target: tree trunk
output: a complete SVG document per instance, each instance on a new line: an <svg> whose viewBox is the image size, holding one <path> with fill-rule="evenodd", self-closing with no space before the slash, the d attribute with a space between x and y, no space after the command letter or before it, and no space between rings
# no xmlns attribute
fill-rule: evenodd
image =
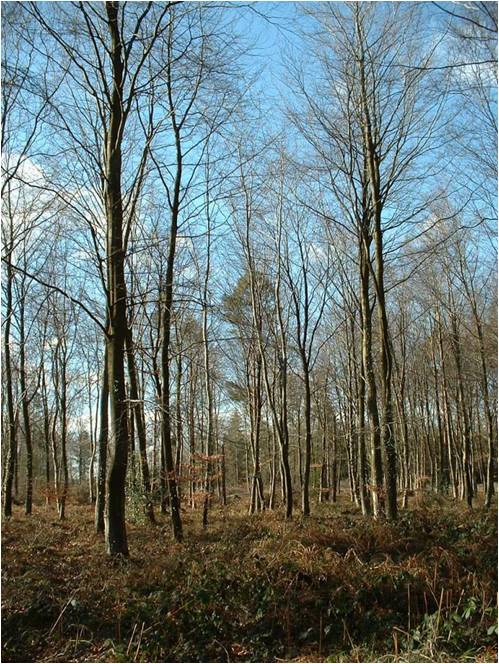
<svg viewBox="0 0 499 664"><path fill-rule="evenodd" d="M365 430L365 394L366 390L365 381L362 374L357 381L357 402L358 406L357 421L358 433L357 437L358 451L358 459L359 491L360 502L362 514L366 516L371 514L371 507L369 499L368 484L368 473L366 453Z"/></svg>
<svg viewBox="0 0 499 664"><path fill-rule="evenodd" d="M203 528L206 528L208 523L208 513L211 501L212 485L212 458L214 447L214 418L213 397L211 377L210 348L208 334L208 290L210 271L211 243L211 235L209 209L207 211L207 221L208 225L207 234L207 255L205 275L204 279L202 311L202 333L204 356L204 383L206 400L207 418L207 431L206 435L204 493L202 522Z"/></svg>
<svg viewBox="0 0 499 664"><path fill-rule="evenodd" d="M487 368L482 325L476 307L474 307L475 322L479 344L481 365L482 381L482 390L487 426L487 462L485 486L485 499L484 503L486 508L490 508L494 492L494 470L495 452L494 429L494 419L490 405L490 399L487 372Z"/></svg>
<svg viewBox="0 0 499 664"><path fill-rule="evenodd" d="M45 458L45 479L46 501L46 506L50 506L50 498L51 492L50 481L50 417L47 393L45 367L44 360L42 354L41 379L41 394L43 413L44 446Z"/></svg>
<svg viewBox="0 0 499 664"><path fill-rule="evenodd" d="M183 431L182 408L181 389L182 391L182 373L183 369L182 364L182 352L179 344L178 352L177 367L176 390L176 397L175 401L176 411L176 459L175 461L176 475L178 479L178 490L179 500L181 503L181 477L183 453Z"/></svg>
<svg viewBox="0 0 499 664"><path fill-rule="evenodd" d="M61 455L62 489L59 502L59 519L64 521L66 514L66 503L68 491L69 478L68 469L67 446L67 341L64 337L60 344L59 348L62 352L60 368L61 369L60 390L61 435L60 439L61 445Z"/></svg>
<svg viewBox="0 0 499 664"><path fill-rule="evenodd" d="M102 382L100 394L99 415L99 437L97 443L97 475L96 490L95 513L95 528L97 533L104 533L105 527L105 521L104 517L105 511L106 489L107 461L109 418L109 378L108 357L107 342L104 349L104 356Z"/></svg>
<svg viewBox="0 0 499 664"><path fill-rule="evenodd" d="M146 428L145 430L144 414L142 402L139 398L137 375L133 346L132 331L130 326L128 326L126 337L126 349L130 386L129 386L133 412L134 412L134 421L136 425L139 450L139 458L141 477L145 500L145 509L147 517L151 523L155 523L154 513L151 493L152 489L147 453Z"/></svg>
<svg viewBox="0 0 499 664"><path fill-rule="evenodd" d="M17 444L16 427L14 407L14 398L12 378L12 367L10 343L10 335L13 313L13 271L11 267L11 253L9 253L6 271L7 275L5 307L4 350L5 373L8 426L8 447L4 485L4 498L3 511L4 517L9 518L12 514L14 473L17 453Z"/></svg>
<svg viewBox="0 0 499 664"><path fill-rule="evenodd" d="M25 320L24 309L25 299L23 295L20 302L19 323L20 345L19 344L20 377L21 401L25 439L26 451L26 483L25 506L25 514L29 516L32 512L33 490L33 455L32 440L31 423L29 411L29 401L27 389L26 354Z"/></svg>
<svg viewBox="0 0 499 664"><path fill-rule="evenodd" d="M124 69L119 21L119 5L114 2L106 2L107 21L111 37L112 95L109 122L107 129L105 152L105 164L106 178L104 191L107 225L107 249L109 325L108 332L108 360L111 430L107 470L107 483L105 517L105 530L106 550L109 555L128 555L128 547L125 520L125 488L128 458L129 438L125 375L125 342L127 329L126 310L125 249L123 241L123 208L121 182L122 168L121 145L125 119L123 112L123 85Z"/></svg>
<svg viewBox="0 0 499 664"><path fill-rule="evenodd" d="M460 409L462 420L462 439L463 443L462 450L463 477L465 498L467 503L470 508L472 507L473 495L472 470L471 463L471 436L468 411L466 404L462 367L460 340L457 323L457 319L456 314L451 313L451 336L455 359L457 376L458 394L458 402Z"/></svg>
<svg viewBox="0 0 499 664"><path fill-rule="evenodd" d="M329 451L329 439L327 407L327 391L325 386L324 393L324 402L322 406L322 459L320 473L319 501L320 503L329 501L330 493L330 477L329 468L330 464Z"/></svg>
<svg viewBox="0 0 499 664"><path fill-rule="evenodd" d="M360 249L361 289L361 315L362 337L362 377L366 386L366 405L370 429L371 473L371 491L373 514L374 518L379 518L383 513L383 473L379 415L377 401L377 392L372 360L372 315L369 297L369 271L368 267L370 239L365 232Z"/></svg>
<svg viewBox="0 0 499 664"><path fill-rule="evenodd" d="M360 55L359 63L361 102L363 118L364 150L369 198L369 205L374 223L374 233L376 264L376 270L372 268L370 256L366 254L368 266L372 273L376 293L381 351L381 382L383 405L382 416L382 438L385 455L385 474L386 514L389 519L397 519L397 479L396 454L393 427L392 379L392 353L385 298L382 216L382 205L380 183L380 159L374 144L370 103L370 97L367 92L366 69L364 54L366 39L362 24L357 19Z"/></svg>
<svg viewBox="0 0 499 664"><path fill-rule="evenodd" d="M96 443L94 432L92 401L91 378L89 371L88 380L88 395L90 440L91 446L91 456L89 466L88 487L89 485L89 501L93 506L95 503L95 473Z"/></svg>
<svg viewBox="0 0 499 664"><path fill-rule="evenodd" d="M302 495L302 510L305 517L310 515L309 483L310 483L311 452L312 444L312 420L311 397L310 374L310 369L309 362L305 354L305 349L301 349L301 356L305 390L304 395L305 440L305 460L303 472Z"/></svg>

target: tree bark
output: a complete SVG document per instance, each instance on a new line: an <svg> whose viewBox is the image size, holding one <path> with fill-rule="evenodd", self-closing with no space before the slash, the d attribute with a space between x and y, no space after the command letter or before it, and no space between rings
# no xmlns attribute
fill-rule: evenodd
<svg viewBox="0 0 499 664"><path fill-rule="evenodd" d="M25 514L29 516L32 512L33 492L33 453L31 423L29 409L29 399L27 391L26 350L25 319L25 313L24 309L25 303L24 293L20 301L19 322L19 326L20 344L19 349L21 401L26 451L26 482L25 505Z"/></svg>
<svg viewBox="0 0 499 664"><path fill-rule="evenodd" d="M372 315L369 297L369 271L367 263L369 257L365 254L369 252L370 239L366 232L360 247L361 281L361 316L362 338L362 375L366 388L366 407L369 420L370 432L371 474L371 497L374 517L379 518L383 513L383 473L379 414L377 402L377 391L372 361Z"/></svg>
<svg viewBox="0 0 499 664"><path fill-rule="evenodd" d="M119 7L117 2L106 2L107 21L111 37L111 58L112 94L109 121L107 129L105 153L105 173L106 177L104 191L107 225L107 252L109 313L108 368L111 426L111 432L107 470L107 483L105 517L105 530L106 550L108 554L128 556L128 547L125 520L125 486L128 458L129 438L125 375L125 342L127 326L126 311L125 249L123 239L123 208L121 182L122 168L121 144L125 119L123 111L123 85L124 69L119 21Z"/></svg>
<svg viewBox="0 0 499 664"><path fill-rule="evenodd" d="M183 159L180 129L176 120L176 113L173 95L171 72L171 42L172 36L170 32L169 38L169 62L167 68L167 85L170 113L175 143L176 166L174 186L171 201L171 221L165 285L163 294L161 364L162 384L161 404L162 408L162 443L169 497L174 538L178 541L182 541L182 526L174 460L172 446L172 429L170 384L171 364L170 351L172 316L174 268L180 206L180 196L182 179Z"/></svg>
<svg viewBox="0 0 499 664"><path fill-rule="evenodd" d="M109 375L107 342L104 349L104 357L102 381L100 394L99 415L99 437L97 443L97 475L96 490L95 513L95 528L97 533L104 533L105 527L105 521L104 517L105 511L106 489L108 439L109 423Z"/></svg>
<svg viewBox="0 0 499 664"><path fill-rule="evenodd" d="M130 396L132 403L132 407L134 414L134 421L136 426L139 449L139 457L140 469L145 501L145 509L147 517L151 523L155 523L151 491L152 491L151 480L147 455L147 446L143 407L139 395L136 366L135 362L133 345L132 330L128 325L126 336L126 350L128 367Z"/></svg>
<svg viewBox="0 0 499 664"><path fill-rule="evenodd" d="M11 340L11 328L13 313L13 271L11 267L11 251L8 255L8 261L6 271L6 291L5 308L4 351L6 390L8 429L8 447L4 485L4 498L3 511L4 517L8 518L12 516L13 492L14 475L17 452L17 442L13 387L12 376L12 366L10 342Z"/></svg>

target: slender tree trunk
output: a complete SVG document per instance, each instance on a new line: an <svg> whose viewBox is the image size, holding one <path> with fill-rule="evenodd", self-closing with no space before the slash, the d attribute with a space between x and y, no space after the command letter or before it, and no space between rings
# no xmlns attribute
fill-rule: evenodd
<svg viewBox="0 0 499 664"><path fill-rule="evenodd" d="M55 410L52 422L51 433L51 444L53 467L54 471L53 476L56 501L56 505L59 515L60 513L60 471L57 438L57 423L59 412L59 408L58 399L56 399L56 403Z"/></svg>
<svg viewBox="0 0 499 664"><path fill-rule="evenodd" d="M6 386L5 389L7 404L8 451L7 453L5 477L3 490L4 496L3 511L4 517L8 518L12 516L13 493L13 487L17 449L17 444L13 384L12 379L11 340L10 336L13 313L13 271L11 267L11 260L12 252L7 255L8 261L6 269L6 291L5 306L4 351L5 375Z"/></svg>
<svg viewBox="0 0 499 664"><path fill-rule="evenodd" d="M29 409L29 399L27 391L26 353L25 320L25 311L24 313L25 299L23 295L20 302L19 323L20 344L19 349L20 373L21 404L23 419L24 431L26 450L26 479L25 512L29 516L32 512L33 490L33 453L31 423Z"/></svg>
<svg viewBox="0 0 499 664"><path fill-rule="evenodd" d="M197 480L196 476L197 472L196 453L195 411L195 399L197 379L197 374L194 370L194 364L192 360L189 369L189 386L190 384L188 411L189 433L190 474L190 504L192 508L195 508L195 493L197 489Z"/></svg>
<svg viewBox="0 0 499 664"><path fill-rule="evenodd" d="M246 190L246 229L245 246L247 254L251 293L253 318L258 340L267 398L274 426L278 437L281 454L282 489L284 497L286 519L291 518L293 509L292 482L289 460L289 437L287 403L287 371L288 367L286 333L282 312L280 293L280 262L279 266L279 275L274 288L279 330L279 350L277 354L278 370L279 407L277 407L274 391L270 380L268 363L262 336L260 309L258 301L250 239L251 206ZM279 225L277 246L280 246L281 223Z"/></svg>
<svg viewBox="0 0 499 664"><path fill-rule="evenodd" d="M277 481L277 455L275 430L272 428L271 436L272 440L271 463L271 477L270 486L269 505L269 509L273 510L275 506L276 485Z"/></svg>
<svg viewBox="0 0 499 664"><path fill-rule="evenodd" d="M487 462L485 486L485 499L484 503L486 508L490 508L494 492L494 471L495 451L494 428L494 419L490 405L490 398L488 382L486 356L482 325L475 306L475 322L479 343L482 378L482 392L487 425Z"/></svg>
<svg viewBox="0 0 499 664"><path fill-rule="evenodd" d="M204 489L203 514L202 520L203 528L206 528L208 523L208 513L211 501L212 485L212 463L211 458L213 454L214 446L214 415L210 357L210 348L208 334L208 291L210 272L211 244L211 234L209 208L209 204L207 201L207 256L202 299L203 303L202 308L202 332L204 356L204 381L207 415L206 452Z"/></svg>
<svg viewBox="0 0 499 664"><path fill-rule="evenodd" d="M100 393L99 416L99 435L97 443L97 473L96 490L95 513L95 528L97 533L104 533L105 527L105 514L107 458L109 422L109 376L108 355L107 342L104 348L103 374Z"/></svg>
<svg viewBox="0 0 499 664"><path fill-rule="evenodd" d="M406 412L406 370L405 314L401 312L399 332L400 344L401 365L398 371L399 377L399 392L396 398L397 408L399 419L399 427L403 450L402 459L402 471L403 483L402 487L403 494L401 506L405 509L408 505L409 483L409 435Z"/></svg>
<svg viewBox="0 0 499 664"><path fill-rule="evenodd" d="M176 414L176 459L175 461L176 475L178 479L178 490L179 500L181 503L181 483L183 451L183 429L182 406L182 400L181 396L182 386L182 374L183 370L182 361L182 350L180 346L180 339L177 339L178 343L177 373L176 380L176 396L175 400Z"/></svg>
<svg viewBox="0 0 499 664"><path fill-rule="evenodd" d="M381 187L380 178L380 159L374 143L370 103L371 99L367 91L365 53L366 37L357 13L357 27L360 53L359 64L361 103L363 118L364 148L370 208L374 223L374 235L376 267L374 271L367 253L368 266L372 273L375 286L381 348L381 383L383 404L382 419L382 439L385 456L385 472L386 514L389 519L397 519L397 462L393 427L392 378L392 353L385 298Z"/></svg>
<svg viewBox="0 0 499 664"><path fill-rule="evenodd" d="M332 450L331 473L331 499L334 504L337 500L338 482L338 451L337 428L336 417L333 413L332 420Z"/></svg>
<svg viewBox="0 0 499 664"><path fill-rule="evenodd" d="M330 476L329 469L330 465L329 450L329 436L328 425L327 402L327 382L324 391L324 401L322 405L322 459L320 475L319 502L325 502L329 501L330 493Z"/></svg>
<svg viewBox="0 0 499 664"><path fill-rule="evenodd" d="M472 507L473 495L472 469L471 462L471 436L468 412L466 402L462 369L461 348L456 315L452 312L451 317L452 344L455 358L456 366L458 390L458 402L460 409L462 420L462 437L463 443L462 452L463 474L465 498L467 503L470 508Z"/></svg>
<svg viewBox="0 0 499 664"><path fill-rule="evenodd" d="M456 463L453 451L453 434L449 396L446 361L443 340L442 322L441 321L440 312L438 312L437 322L438 326L438 339L441 369L441 376L443 400L443 412L445 427L445 434L447 441L447 446L449 466L449 472L453 493L453 497L457 499L457 489L458 481Z"/></svg>
<svg viewBox="0 0 499 664"><path fill-rule="evenodd" d="M439 457L438 480L438 491L443 492L447 492L449 484L449 475L448 460L446 456L445 433L442 418L442 411L440 399L439 384L437 366L437 360L435 344L437 332L434 328L432 335L432 364L435 400L435 406L437 417L438 434L439 444Z"/></svg>
<svg viewBox="0 0 499 664"><path fill-rule="evenodd" d="M182 541L182 526L175 468L172 445L172 428L170 387L171 365L170 351L172 316L174 268L178 227L183 160L180 130L176 121L176 112L173 96L171 74L171 58L167 68L167 88L172 126L175 140L176 170L173 192L171 199L171 220L169 244L167 259L166 280L163 296L161 364L162 384L162 443L169 496L173 534L176 541ZM172 35L169 34L169 58L171 55L171 43Z"/></svg>
<svg viewBox="0 0 499 664"><path fill-rule="evenodd" d="M263 491L263 482L261 474L260 459L261 412L262 408L261 387L261 380L262 362L259 353L252 348L247 355L247 370L246 374L247 388L247 392L250 414L250 440L253 459L253 472L249 513L251 514L257 511L261 511L265 509L265 505Z"/></svg>
<svg viewBox="0 0 499 664"><path fill-rule="evenodd" d="M129 482L133 491L136 491L137 487L136 457L135 450L135 411L134 406L131 401L132 399L128 382L126 383L127 405L128 429L129 440L130 442L128 454L129 452L128 471L129 469L128 479Z"/></svg>
<svg viewBox="0 0 499 664"><path fill-rule="evenodd" d="M46 501L46 507L50 505L51 486L50 471L50 416L48 404L44 357L42 353L41 380L41 394L43 413L44 448L45 456L45 479Z"/></svg>
<svg viewBox="0 0 499 664"><path fill-rule="evenodd" d="M377 392L372 360L372 315L369 297L369 270L367 265L370 240L365 233L360 249L361 277L361 311L362 333L362 376L366 386L366 407L369 420L370 434L371 466L371 494L374 518L379 518L383 513L383 474L379 415L377 403Z"/></svg>
<svg viewBox="0 0 499 664"><path fill-rule="evenodd" d="M227 498L226 475L225 448L225 440L217 434L217 440L220 440L220 457L221 455L220 464L220 472L221 494L221 502L223 506L227 506Z"/></svg>
<svg viewBox="0 0 499 664"><path fill-rule="evenodd" d="M89 366L87 377L88 397L89 419L89 428L90 436L91 454L89 466L88 482L89 492L89 501L93 506L95 503L95 462L97 449L96 448L96 437L94 433L94 414L92 404L92 386L90 368Z"/></svg>
<svg viewBox="0 0 499 664"><path fill-rule="evenodd" d="M151 480L147 455L147 445L143 406L139 396L138 384L136 366L135 362L131 327L128 326L126 337L126 349L130 386L129 386L134 416L134 421L136 425L139 450L139 458L141 477L145 500L145 508L147 517L151 523L155 523L154 513L151 493L152 489Z"/></svg>
<svg viewBox="0 0 499 664"><path fill-rule="evenodd" d="M67 449L67 344L67 340L63 338L60 344L60 351L62 351L60 369L61 369L60 392L61 437L60 435L61 449L61 455L62 489L59 504L59 520L65 519L66 513L66 505L68 490L69 479Z"/></svg>
<svg viewBox="0 0 499 664"><path fill-rule="evenodd" d="M359 494L362 514L366 516L371 514L371 507L369 499L368 484L368 474L365 435L365 397L366 387L364 378L361 374L357 379L357 403L358 407L357 416L357 423L358 431L357 435L358 455Z"/></svg>
<svg viewBox="0 0 499 664"><path fill-rule="evenodd" d="M303 472L302 495L302 510L304 516L310 516L310 506L309 491L312 445L312 417L310 375L310 368L308 359L305 354L305 349L301 349L301 356L304 381L304 407L305 429L305 460Z"/></svg>

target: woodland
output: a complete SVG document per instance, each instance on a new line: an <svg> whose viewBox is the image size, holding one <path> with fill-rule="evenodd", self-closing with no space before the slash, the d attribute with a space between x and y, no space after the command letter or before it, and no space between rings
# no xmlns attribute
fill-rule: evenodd
<svg viewBox="0 0 499 664"><path fill-rule="evenodd" d="M39 2L1 3L2 195L2 662L242 662L497 661L497 2Z"/></svg>

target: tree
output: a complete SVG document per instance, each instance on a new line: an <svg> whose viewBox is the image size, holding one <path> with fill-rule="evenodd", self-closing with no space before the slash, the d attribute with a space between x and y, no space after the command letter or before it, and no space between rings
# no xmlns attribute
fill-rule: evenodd
<svg viewBox="0 0 499 664"><path fill-rule="evenodd" d="M309 488L312 447L312 373L317 356L316 343L317 335L328 297L327 284L329 280L330 258L326 248L325 252L319 242L318 225L314 227L310 214L305 218L306 211L289 209L287 215L291 223L287 245L283 249L287 283L290 290L296 327L295 336L302 372L301 376L304 384L305 450L305 462L302 486L302 509L304 516L308 516L310 512Z"/></svg>
<svg viewBox="0 0 499 664"><path fill-rule="evenodd" d="M362 315L364 379L367 391L366 404L371 426L373 505L375 516L381 511L380 498L385 493L388 518L397 517L397 459L394 435L392 386L393 352L389 320L387 268L397 249L411 241L411 231L427 205L426 191L414 196L414 204L408 203L407 194L416 184L430 180L432 173L426 156L437 145L436 138L442 126L440 119L441 101L431 102L424 84L426 68L432 57L432 48L421 53L417 37L418 15L412 7L406 10L400 6L385 6L383 11L375 12L373 6L354 4L340 7L333 3L316 6L309 12L318 27L308 38L318 57L317 84L309 84L305 73L295 67L295 85L309 112L305 123L303 115L290 108L291 117L319 161L316 173L326 173L318 182L322 199L312 207L332 225L357 236ZM370 296L371 284L377 311L380 354L379 387L374 380ZM406 62L419 63L410 71L406 70ZM381 466L381 444L384 454L384 471ZM397 38L403 24L404 40ZM324 89L334 91L334 96L324 93Z"/></svg>

